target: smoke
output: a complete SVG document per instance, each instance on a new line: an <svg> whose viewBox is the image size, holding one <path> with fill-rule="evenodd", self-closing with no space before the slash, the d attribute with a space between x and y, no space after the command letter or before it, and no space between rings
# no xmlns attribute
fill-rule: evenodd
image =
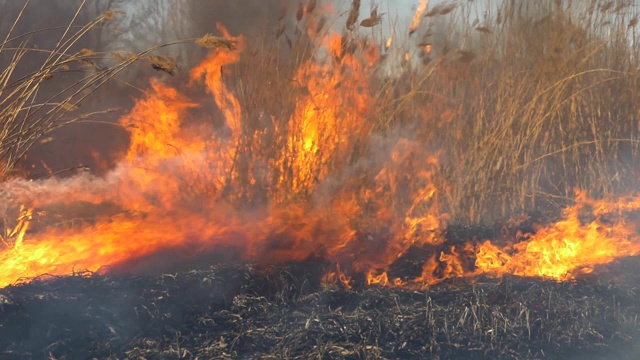
<svg viewBox="0 0 640 360"><path fill-rule="evenodd" d="M0 184L0 213L6 217L12 217L12 208L20 204L30 207L44 207L59 203L70 204L81 202L100 204L106 202L126 208L134 204L138 207L152 206L144 199L156 198L162 196L158 191L167 190L152 186L143 186L140 182L140 174L134 165L120 161L116 166L105 174L99 176L87 171L80 170L73 176L59 179L53 177L46 179L33 180L18 178L11 179ZM205 166L206 157L201 153L191 154L182 152L179 156L165 160L158 164L152 169L143 169L145 173L154 172L150 176L160 177L164 174L178 173L187 166L201 168Z"/></svg>

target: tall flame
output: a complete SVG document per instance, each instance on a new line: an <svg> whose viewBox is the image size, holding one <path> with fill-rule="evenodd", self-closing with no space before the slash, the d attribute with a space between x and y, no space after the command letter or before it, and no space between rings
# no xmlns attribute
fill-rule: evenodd
<svg viewBox="0 0 640 360"><path fill-rule="evenodd" d="M611 202L591 199L579 192L575 205L566 209L562 220L508 243L484 241L455 245L445 244L444 232L449 217L440 210L436 183L439 167L439 154L430 151L423 141L397 135L378 142L370 117L377 108L371 90L381 53L378 47L328 31L324 36L308 32L318 50L297 68L292 80L300 90L290 113L283 120L267 114L260 126L249 126L245 112L225 76L228 68L242 60L245 39L231 36L221 25L218 30L238 44L238 51L217 48L190 72L190 92L204 83L219 111L220 119L198 119L194 109L207 107L178 89L153 80L148 91L119 122L130 134L130 149L116 167L102 177L84 174L68 178L31 181L16 179L5 181L0 187L3 202L0 208L5 215L19 213L17 222L2 237L5 249L0 252L0 287L22 278L45 273L59 275L78 269L97 270L105 266L128 264L161 251L180 249L186 258L201 253L229 250L240 259L260 263L276 263L317 258L330 262L333 270L326 273L324 281L352 286L357 273L369 284L423 288L453 277L520 275L567 281L619 257L640 255L640 237L629 217L640 208L640 198L629 198ZM410 254L412 249L421 249L419 274L405 277L392 275L392 265ZM411 31L416 29L428 2L421 1ZM250 190L264 195L263 201L241 201L251 197ZM63 215L79 213L85 220Z"/></svg>
<svg viewBox="0 0 640 360"><path fill-rule="evenodd" d="M344 161L354 143L367 135L370 128L364 117L371 100L364 89L368 87L367 65L351 54L342 54L341 35L331 34L326 44L328 55L319 63L310 60L300 68L294 81L307 88L308 95L301 97L297 102L295 111L289 122L289 132L286 149L279 162L282 168L281 173L285 174L284 167L291 166L292 178L282 177L280 185L287 192L292 190L294 195L306 191L312 191L316 183L325 179L331 167L335 167L338 162ZM347 68L351 74L349 81L345 81L343 73ZM339 65L331 59L340 58Z"/></svg>

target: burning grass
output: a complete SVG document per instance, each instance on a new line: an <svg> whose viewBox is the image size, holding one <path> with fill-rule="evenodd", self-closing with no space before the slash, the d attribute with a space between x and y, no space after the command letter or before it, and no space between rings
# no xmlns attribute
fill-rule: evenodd
<svg viewBox="0 0 640 360"><path fill-rule="evenodd" d="M118 163L103 173L32 180L13 177L0 184L0 204L5 226L0 257L0 343L5 355L16 358L79 356L105 358L141 357L218 358L370 358L411 357L508 359L625 356L638 351L637 264L640 246L637 187L638 87L637 18L632 7L612 2L528 1L498 2L478 12L473 3L420 3L411 26L384 31L389 15L355 1L339 16L322 0L299 3L293 14L283 13L272 33L261 38L229 33L221 23L214 34L163 45L193 43L211 51L200 64L185 70L170 56L140 52L113 51L117 66L98 70L49 102L36 103L38 90L70 65L94 66L103 55L90 50L70 51L76 38L118 13L108 13L62 40L38 72L12 82L11 73L32 50L8 35L0 52L15 54L0 81L3 126L0 147L8 169L52 129L77 121L61 116L78 110L87 92L142 58L155 69L173 76L171 83L156 79L117 124L129 134L129 148ZM50 274L13 286L21 278ZM520 213L542 213L535 221ZM500 224L491 231L477 223ZM73 269L89 270L64 277Z"/></svg>
<svg viewBox="0 0 640 360"><path fill-rule="evenodd" d="M124 16L124 12L116 10L105 11L87 24L79 24L81 16L87 9L87 1L80 1L77 9L69 23L61 27L34 29L22 34L15 33L35 5L26 0L6 30L0 48L3 69L0 75L0 178L4 180L13 177L22 171L15 166L25 160L31 149L54 140L50 135L56 130L75 123L89 122L117 109L89 111L79 111L81 105L108 82L122 81L116 77L141 59L148 58L153 68L172 74L178 69L178 64L171 57L151 54L165 47L194 42L202 47L211 48L223 47L232 49L235 45L227 40L209 35L194 40L190 39L161 44L137 53L124 51L100 52L85 48L79 48L79 44L88 36L119 16ZM31 42L32 38L47 33L59 37L50 48L41 48Z"/></svg>
<svg viewBox="0 0 640 360"><path fill-rule="evenodd" d="M473 4L459 5L443 4L428 11L428 1L422 2L410 29L394 29L393 34L408 34L407 40L373 36L387 18L374 7L363 21L360 1L354 1L342 18L323 3L298 4L294 22L282 17L273 37L257 39L229 33L222 23L217 25L218 37L210 34L189 41L211 50L205 59L187 72L170 56L118 52L113 55L121 63L98 79L106 79L137 60L147 58L154 69L180 78L171 84L155 79L118 124L128 132L130 143L125 156L104 175L85 174L35 181L13 178L2 183L3 210L7 232L0 258L0 287L24 277L48 273L61 276L74 267L94 271L104 266L128 266L161 252L181 250L175 255L187 264L198 254L228 251L234 261L265 265L319 259L332 265L321 278L348 288L362 284L388 286L403 294L461 278L519 276L570 282L613 260L640 254L640 238L636 227L639 201L626 193L637 189L638 67L631 7L590 9L570 2L504 2L487 8L483 19L473 19ZM446 239L448 223L460 224L505 222L509 215L542 210L544 222L521 234L508 224L500 238L470 238L455 244ZM393 274L394 268L406 258L415 259L414 272ZM97 54L84 49L69 59L90 61ZM82 220L66 221L77 207L83 209ZM59 105L70 111L82 98ZM505 328L519 319L506 316ZM208 93L205 101L194 93Z"/></svg>

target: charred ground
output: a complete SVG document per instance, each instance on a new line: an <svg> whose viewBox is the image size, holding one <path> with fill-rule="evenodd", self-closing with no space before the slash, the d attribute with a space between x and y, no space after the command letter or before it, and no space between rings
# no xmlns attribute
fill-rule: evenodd
<svg viewBox="0 0 640 360"><path fill-rule="evenodd" d="M640 278L632 273L640 264L640 258L629 258L609 267L608 275L584 277L568 284L529 278L506 277L501 280L478 278L471 280L451 280L422 291L373 287L350 289L320 285L321 269L326 265L314 261L260 269L248 266L220 266L209 269L143 277L122 275L112 276L84 273L58 278L44 276L29 283L8 287L0 291L0 347L4 358L19 359L142 358L153 359L238 358L265 359L276 358L371 359L424 358L447 359L631 359L636 357L639 332L637 295Z"/></svg>

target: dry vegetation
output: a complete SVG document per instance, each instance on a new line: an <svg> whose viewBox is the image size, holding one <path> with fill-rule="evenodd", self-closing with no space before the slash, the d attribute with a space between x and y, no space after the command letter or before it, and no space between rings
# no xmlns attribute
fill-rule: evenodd
<svg viewBox="0 0 640 360"><path fill-rule="evenodd" d="M340 68L343 55L352 53L365 60L374 49L383 53L372 71L377 73L368 89L359 89L373 98L366 115L367 140L360 139L347 153L324 154L324 177L344 177L345 162L359 171L378 156L376 139L408 135L425 147L417 156L438 155L439 164L435 177L439 208L461 222L493 221L531 210L556 210L570 202L577 187L597 197L618 195L636 189L639 109L639 93L636 9L625 1L535 1L490 2L483 8L474 3L445 2L428 10L418 28L410 33L374 9L367 15L356 0L342 17L321 16L316 0L282 13L277 28L263 38L250 39L241 61L225 79L233 85L243 110L243 130L238 142L239 154L234 164L233 186L242 186L242 199L252 205L267 198L296 199L310 194L277 194L292 189L287 172L256 175L255 158L272 165L286 146L288 123L297 101L308 90L295 81L297 70L320 52L318 41L332 30L342 29L342 54L331 60ZM148 55L158 47L137 54L124 51L101 53L73 47L80 37L119 13L109 11L88 24L77 26L72 19L53 49L28 48L29 34L7 34L0 47L3 56L12 58L0 76L0 151L4 177L36 142L48 140L47 134L54 129L87 118L91 113L77 113L78 105L96 89L137 60L147 57L153 68L174 75L180 66L171 56ZM57 74L79 69L87 75L47 99L38 95L49 81L55 81ZM16 77L14 71L34 50L48 55L36 70ZM201 47L235 49L235 42L208 34L195 40ZM388 26L396 36L390 47L377 29ZM106 68L98 60L109 57L118 62ZM266 116L275 121L265 126Z"/></svg>
<svg viewBox="0 0 640 360"><path fill-rule="evenodd" d="M202 47L242 52L238 64L220 67L220 77L241 103L242 120L227 128L212 106L188 110L215 123L216 139L206 139L212 162L178 192L199 206L211 198L217 207L203 207L224 213L228 202L238 207L281 204L287 209L352 198L368 214L330 213L323 222L359 222L352 229L370 231L355 241L359 257L403 254L416 274L423 272L422 252L408 254L383 243L399 219L447 212L471 236L452 237L454 225L443 236L447 247L483 234L467 223L494 222L528 211L557 211L572 201L576 187L597 197L618 196L637 190L640 111L640 87L635 8L622 1L490 1L486 9L473 2L445 2L429 9L416 29L389 26L395 35L392 45L380 29L390 25L388 15L354 0L342 16L326 17L321 12L322 1L309 0L283 12L277 25L263 37L237 41L208 34L197 39L174 41L140 52L98 52L74 47L80 37L119 13L110 12L81 27L72 19L54 49L34 49L28 46L28 34L8 34L0 45L0 54L12 59L0 75L0 174L5 178L35 144L50 141L50 131L81 121L96 113L80 113L79 105L100 87L139 59L163 77L184 75L177 59L153 51L172 44L194 43ZM354 265L354 291L322 283L328 267L343 259L317 260L311 251L302 263L277 266L244 267L220 266L204 271L181 271L149 278L82 272L69 277L47 276L0 290L0 339L5 356L17 358L81 356L105 358L382 358L407 357L512 359L623 356L638 351L637 257L611 266L614 277L583 276L571 283L521 278L453 278L422 291L365 286L364 274ZM306 66L323 61L331 66L321 77L344 76L332 89L346 88L341 104L356 102L358 95L370 99L359 113L364 123L348 123L357 117L340 108L313 110L334 112L339 122L317 125L317 143L330 144L309 156L309 173L300 178L295 161L302 151L291 144L303 125L294 122L301 99L314 98L310 84L299 81ZM45 99L41 91L61 73L78 70L87 76ZM35 71L15 76L23 60L35 51L47 55ZM318 42L337 29L341 32L339 52L329 53ZM273 226L274 247L289 246L286 230ZM165 265L177 254L172 250L148 261ZM230 162L220 156L222 145L235 146ZM441 228L421 228L420 223L407 234L439 232ZM308 232L338 238L329 226ZM348 139L328 139L333 125ZM359 70L366 73L368 83L354 79ZM277 220L286 228L289 219L284 211ZM206 253L201 260L208 266L213 261ZM318 186L298 186L301 179Z"/></svg>
<svg viewBox="0 0 640 360"><path fill-rule="evenodd" d="M245 120L240 151L250 159L274 160L285 145L276 142L287 137L272 131L259 146L253 139L264 130L265 113L276 119L275 129L286 129L297 100L307 90L294 81L298 67L318 53L318 45L305 34L311 31L325 36L330 26L347 29L342 34L343 51L365 58L373 45L382 52L382 60L376 64L375 84L362 91L373 97L366 119L370 140L354 146L348 156L328 161L329 173L340 178L345 161L354 166L377 156L374 137L385 138L409 134L424 146L425 153L437 154L440 163L436 178L441 210L464 222L494 221L532 210L554 211L571 202L577 187L597 197L612 196L636 190L638 137L639 71L635 8L624 2L519 1L493 2L485 9L474 3L446 3L431 9L423 18L420 26L410 37L396 24L394 44L388 48L376 29L383 26L376 11L364 15L358 0L350 8L339 20L316 17L297 9L295 25L281 24L265 38L251 41L244 57L233 73ZM248 184L244 194L265 194L274 181L265 178L255 184ZM235 166L250 172L251 165L238 157ZM359 28L356 19L366 18ZM340 66L341 57L332 60Z"/></svg>
<svg viewBox="0 0 640 360"><path fill-rule="evenodd" d="M24 33L15 32L21 23L30 21L27 15L31 7L38 6L26 0L20 11L15 17L0 41L0 57L3 67L0 73L0 180L13 175L16 167L35 145L51 142L53 138L48 135L55 130L71 124L97 118L103 114L117 109L80 111L81 105L106 83L117 80L116 76L139 60L147 58L154 69L172 73L179 67L170 56L149 55L168 46L195 42L202 47L209 48L234 46L229 41L208 35L198 39L189 39L163 43L136 53L125 51L100 52L79 47L79 43L91 32L99 31L106 23L125 14L121 11L115 10L104 12L88 23L81 23L82 15L88 8L87 1L82 1L65 27L40 28ZM48 33L57 38L52 48L42 48L31 42L32 37ZM82 74L79 78L70 75Z"/></svg>
<svg viewBox="0 0 640 360"><path fill-rule="evenodd" d="M625 6L607 7L606 2L592 2L588 8L584 2L522 2L502 6L495 15L495 21L487 19L480 22L486 32L474 33L471 23L466 29L456 43L472 43L476 59L467 64L454 66L446 76L436 76L432 89L441 93L454 115L446 132L440 136L449 140L444 146L451 158L445 166L447 180L453 185L449 192L454 209L462 211L461 216L477 220L490 211L496 210L503 215L552 203L564 204L576 187L587 190L595 196L611 195L637 188L635 182L639 170L634 159L637 154L639 65L637 48L629 46L637 41L633 24L636 17Z"/></svg>

